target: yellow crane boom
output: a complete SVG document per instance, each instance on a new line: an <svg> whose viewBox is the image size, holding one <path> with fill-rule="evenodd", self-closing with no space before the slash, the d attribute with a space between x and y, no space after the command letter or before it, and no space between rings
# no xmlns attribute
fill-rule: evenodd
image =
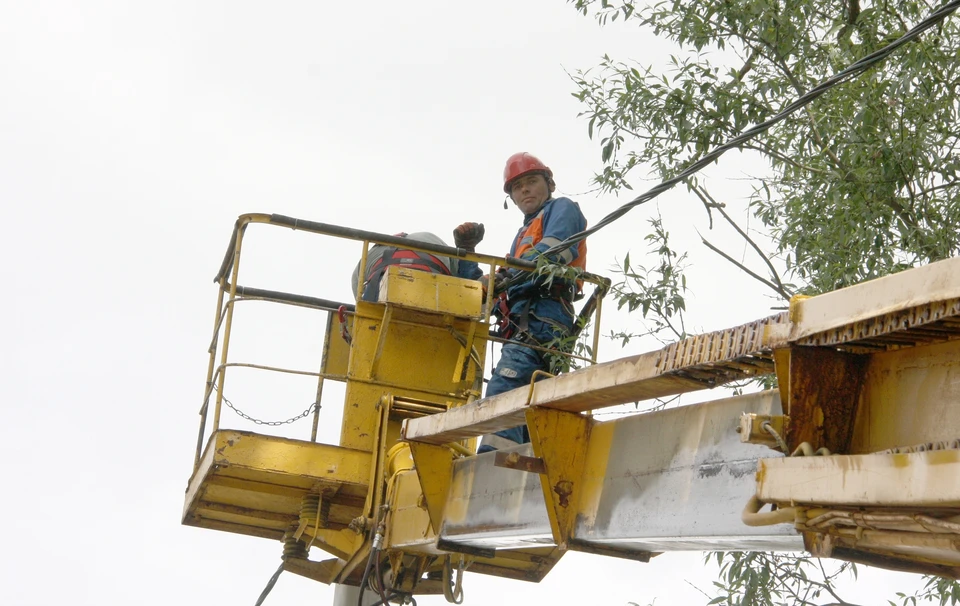
<svg viewBox="0 0 960 606"><path fill-rule="evenodd" d="M593 365L490 398L479 399L492 299L475 281L390 267L376 301L343 305L329 300L238 286L239 264L244 232L250 224L270 224L363 242L361 260L372 242L390 244L477 261L489 267L531 267L520 262L275 215L244 215L239 219L218 277L219 290L194 471L187 488L183 523L283 541L283 568L319 581L373 587L383 596L437 592L456 599L456 576L464 570L533 581L541 579L568 549L645 561L662 550L807 550L816 555L959 578L960 518L960 259L951 259L812 298L795 298L787 312L727 330L695 336L652 352ZM309 442L221 427L224 380L228 369L243 367L316 375L318 402L326 379L346 383L340 444L317 443L318 406ZM235 305L251 299L312 308L326 314L323 359L318 373L231 362L228 349ZM731 381L775 373L780 389L605 421L590 413L613 405L711 388ZM532 443L507 451L474 455L476 436L526 422ZM589 311L598 322L606 280L586 274L598 287ZM313 546L333 557L311 560Z"/></svg>

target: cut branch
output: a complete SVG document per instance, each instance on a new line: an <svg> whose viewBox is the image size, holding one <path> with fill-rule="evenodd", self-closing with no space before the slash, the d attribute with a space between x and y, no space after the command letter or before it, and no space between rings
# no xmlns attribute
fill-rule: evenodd
<svg viewBox="0 0 960 606"><path fill-rule="evenodd" d="M758 281L767 286L775 292L782 298L789 299L789 295L780 289L773 283L760 276L712 244L701 236L702 243L728 261L736 266L744 272Z"/></svg>
<svg viewBox="0 0 960 606"><path fill-rule="evenodd" d="M769 285L773 286L781 295L785 299L790 299L794 293L783 284L778 273L767 256L751 237L724 211L723 205L719 203L702 187L695 187L694 192L708 208L716 208L723 217L754 250L761 258L767 266L775 283L765 282Z"/></svg>

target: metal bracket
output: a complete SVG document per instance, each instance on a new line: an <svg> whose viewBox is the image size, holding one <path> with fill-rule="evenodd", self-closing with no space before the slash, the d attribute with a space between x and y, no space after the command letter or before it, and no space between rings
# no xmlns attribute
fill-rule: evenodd
<svg viewBox="0 0 960 606"><path fill-rule="evenodd" d="M546 474L546 467L543 459L535 457L523 456L516 452L507 453L500 451L496 451L494 466L541 474Z"/></svg>
<svg viewBox="0 0 960 606"><path fill-rule="evenodd" d="M784 436L789 423L789 417L782 415L764 415L753 413L743 413L740 418L739 424L736 430L740 435L740 442L764 445L773 448L778 448L777 438L763 426L767 424L779 436Z"/></svg>

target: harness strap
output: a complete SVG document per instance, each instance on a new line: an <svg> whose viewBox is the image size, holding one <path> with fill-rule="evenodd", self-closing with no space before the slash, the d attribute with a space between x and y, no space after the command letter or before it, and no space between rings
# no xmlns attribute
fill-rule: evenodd
<svg viewBox="0 0 960 606"><path fill-rule="evenodd" d="M364 289L361 299L367 301L376 301L380 288L380 284L388 266L396 265L416 270L447 275L451 275L449 268L438 258L428 253L423 253L407 249L401 249L394 247L389 247L384 250L384 254L372 264L366 276Z"/></svg>
<svg viewBox="0 0 960 606"><path fill-rule="evenodd" d="M451 275L449 268L436 257L428 253L424 253L406 249L392 247L385 250L383 256L372 265L366 277L368 281L378 272L384 271L389 265L400 265L412 269L447 275Z"/></svg>
<svg viewBox="0 0 960 606"><path fill-rule="evenodd" d="M510 339L517 335L519 337L525 335L529 336L529 315L532 299L528 298L522 301L516 322L511 320L512 315L512 311L507 301L506 292L499 294L496 305L495 313L499 318L497 333L501 338Z"/></svg>

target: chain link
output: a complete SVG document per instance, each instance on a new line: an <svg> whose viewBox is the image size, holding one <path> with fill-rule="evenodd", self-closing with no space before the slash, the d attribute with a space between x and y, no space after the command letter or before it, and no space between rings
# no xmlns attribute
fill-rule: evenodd
<svg viewBox="0 0 960 606"><path fill-rule="evenodd" d="M319 402L312 402L303 412L298 415L282 421L266 421L255 418L238 409L226 396L222 396L222 401L237 414L244 419L252 422L258 425L269 426L275 427L293 423L299 420L307 417L315 410L319 408ZM213 389L216 389L216 384Z"/></svg>

